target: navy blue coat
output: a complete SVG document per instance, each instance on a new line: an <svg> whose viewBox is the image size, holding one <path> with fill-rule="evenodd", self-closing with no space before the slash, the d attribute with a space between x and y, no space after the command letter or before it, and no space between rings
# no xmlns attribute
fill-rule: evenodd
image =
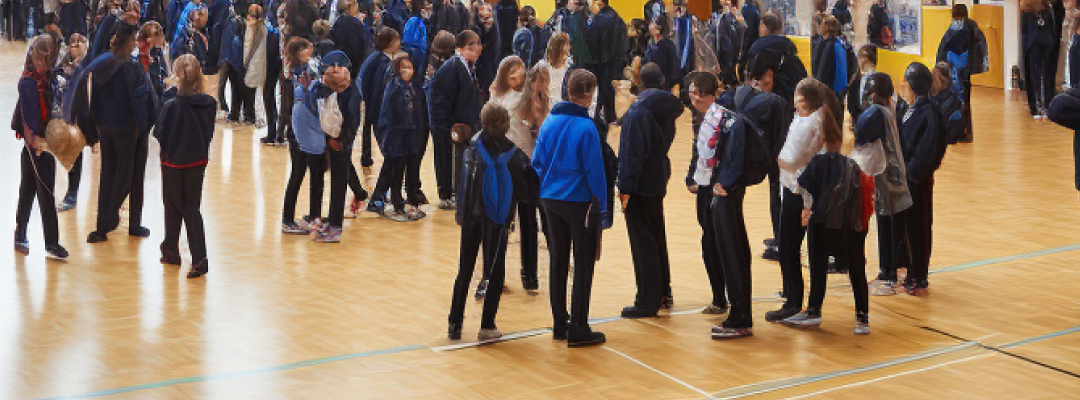
<svg viewBox="0 0 1080 400"><path fill-rule="evenodd" d="M500 51L500 57L504 57L513 53L512 44L516 30L520 12L517 0L500 0L495 7L495 16L499 28L500 42L501 46ZM543 47L547 47L545 43Z"/></svg>
<svg viewBox="0 0 1080 400"><path fill-rule="evenodd" d="M337 47L339 49L346 54L354 66L365 61L368 55L368 49L371 39L369 31L358 18L348 15L342 15L335 22L330 33L330 38ZM350 73L353 80L359 75L360 69L355 67L350 69Z"/></svg>
<svg viewBox="0 0 1080 400"><path fill-rule="evenodd" d="M203 72L208 75L216 73L216 70L212 70L207 66L208 50L208 41L202 33L194 30L188 30L187 34L181 35L174 40L170 49L171 53L170 58L174 60L181 55L186 54L193 54L199 61L202 66Z"/></svg>
<svg viewBox="0 0 1080 400"><path fill-rule="evenodd" d="M223 63L228 63L239 72L241 77L245 75L246 69L243 61L244 41L246 26L245 21L238 16L233 18L229 18L222 23L222 34L220 38L219 60Z"/></svg>
<svg viewBox="0 0 1080 400"><path fill-rule="evenodd" d="M846 93L848 85L856 83L851 82L854 76L858 75L858 68L855 55L851 48L837 38L830 38L823 40L817 48L817 53L814 58L812 65L813 76L818 80L828 86L842 98ZM844 71L838 71L836 61L838 57L837 52L837 46L838 42L843 50L846 62ZM836 78L838 72L845 74L843 80L846 84L841 91Z"/></svg>
<svg viewBox="0 0 1080 400"><path fill-rule="evenodd" d="M945 123L939 109L930 97L926 96L917 99L914 104L897 110L899 120L901 145L906 167L908 185L916 186L927 181L939 167L944 156L947 145L945 134Z"/></svg>
<svg viewBox="0 0 1080 400"><path fill-rule="evenodd" d="M608 5L593 16L586 33L593 64L608 66L614 71L622 69L626 65L628 52L627 28L623 20L616 11Z"/></svg>
<svg viewBox="0 0 1080 400"><path fill-rule="evenodd" d="M480 131L480 112L482 104L480 92L462 61L459 57L455 56L445 62L436 73L431 83L431 97L428 102L431 112L431 125L433 134L442 134L449 135L452 126L458 123L463 123L471 127L474 133Z"/></svg>
<svg viewBox="0 0 1080 400"><path fill-rule="evenodd" d="M221 40L226 21L230 19L230 12L231 0L213 0L209 5L208 10L207 31L209 32L208 37L208 53L206 63L204 69L216 73L219 68L222 40ZM272 13L276 18L276 11ZM268 15L272 14L268 11Z"/></svg>
<svg viewBox="0 0 1080 400"><path fill-rule="evenodd" d="M148 135L156 119L156 97L141 66L126 55L117 55L109 53L91 65L92 76L91 107L99 132L137 132Z"/></svg>
<svg viewBox="0 0 1080 400"><path fill-rule="evenodd" d="M70 42L70 36L74 33L79 33L85 36L87 33L87 26L86 21L88 6L86 0L76 0L69 3L59 3L59 24L63 36L66 42Z"/></svg>
<svg viewBox="0 0 1080 400"><path fill-rule="evenodd" d="M669 91L652 89L644 92L626 113L620 143L618 177L619 193L647 195L666 195L667 184L671 174L671 167L668 153L676 134L675 122L684 110L680 100Z"/></svg>
<svg viewBox="0 0 1080 400"><path fill-rule="evenodd" d="M478 24L473 28L480 36L482 48L481 54L476 63L476 72L480 85L481 91L486 93L496 77L498 71L498 67L502 59L500 53L501 41L499 35L499 26L497 22L490 28L484 28L482 24Z"/></svg>
<svg viewBox="0 0 1080 400"><path fill-rule="evenodd" d="M154 134L160 144L160 158L163 165L175 168L181 168L205 165L208 160L209 147L214 134L214 122L217 103L212 96L204 94L179 95L165 104L157 118L157 127Z"/></svg>
<svg viewBox="0 0 1080 400"><path fill-rule="evenodd" d="M386 54L380 51L375 51L368 56L364 61L360 68L359 77L359 88L365 104L365 114L372 123L376 122L374 117L381 110L382 104L382 98L385 91L391 60Z"/></svg>
<svg viewBox="0 0 1080 400"><path fill-rule="evenodd" d="M426 114L423 91L411 83L405 84L395 77L387 85L378 122L378 130L380 138L380 149L385 157L392 158L418 154L420 145L426 136L426 130L423 121Z"/></svg>
<svg viewBox="0 0 1080 400"><path fill-rule="evenodd" d="M643 65L651 62L657 64L663 73L665 80L663 90L671 91L674 86L680 82L680 75L679 60L676 47L673 41L667 38L664 38L659 41L650 44L642 61Z"/></svg>

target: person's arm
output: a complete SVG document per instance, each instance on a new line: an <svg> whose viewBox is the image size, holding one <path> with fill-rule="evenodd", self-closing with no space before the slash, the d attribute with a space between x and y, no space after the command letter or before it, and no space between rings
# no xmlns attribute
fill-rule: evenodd
<svg viewBox="0 0 1080 400"><path fill-rule="evenodd" d="M351 146L354 140L360 125L360 107L359 94L356 87L352 85L344 92L338 96L339 104L343 115L342 128L337 139L347 147ZM340 103L344 100L344 105Z"/></svg>
<svg viewBox="0 0 1080 400"><path fill-rule="evenodd" d="M378 131L388 133L393 126L396 119L401 117L395 113L396 109L395 105L396 105L400 98L400 91L394 90L400 86L395 84L391 84L386 87L386 92L383 96L383 101L381 105L377 123Z"/></svg>
<svg viewBox="0 0 1080 400"><path fill-rule="evenodd" d="M813 126L805 132L790 132L779 155L778 159L779 167L789 172L794 172L801 168L806 166L810 161L820 150L823 144L823 139L820 130L822 129L819 122L815 122ZM823 116L827 118L831 118L831 116Z"/></svg>
<svg viewBox="0 0 1080 400"><path fill-rule="evenodd" d="M723 147L724 151L720 161L717 165L717 173L718 177L714 179L717 183L714 188L714 194L725 196L733 190L739 183L739 179L742 175L745 157L745 135L754 133L747 132L748 126L743 128L731 131L726 137L725 142Z"/></svg>
<svg viewBox="0 0 1080 400"><path fill-rule="evenodd" d="M36 82L32 79L28 78L20 80L18 87L20 102L21 118L27 130L33 135L44 136L44 121L41 116L41 100L38 92ZM27 132L20 132L25 136Z"/></svg>
<svg viewBox="0 0 1080 400"><path fill-rule="evenodd" d="M605 214L609 212L606 201L607 195L607 182L599 134L594 128L590 127L580 134L584 135L578 154L580 165L584 166L586 175L587 183L594 198L599 202L601 209L601 213Z"/></svg>
<svg viewBox="0 0 1080 400"><path fill-rule="evenodd" d="M938 152L936 146L940 136L944 134L939 128L939 122L937 113L930 110L918 123L917 129L922 132L917 143L915 143L911 158L906 163L908 178L908 182L914 184L919 184L927 181L934 172L938 164L937 159Z"/></svg>
<svg viewBox="0 0 1080 400"><path fill-rule="evenodd" d="M449 132L452 125L453 101L454 97L453 93L457 91L457 85L456 78L452 74L452 68L444 64L443 68L439 69L432 81L430 108L432 127L433 131L442 132ZM446 62L459 62L452 59Z"/></svg>
<svg viewBox="0 0 1080 400"><path fill-rule="evenodd" d="M693 192L698 185L694 179L696 172L699 155L697 147L697 136L693 136L690 142L691 152L691 157L688 168L687 174L685 179L685 183L692 193ZM708 125L705 121L708 117L707 112L699 130L706 129ZM699 135L699 132L693 132Z"/></svg>
<svg viewBox="0 0 1080 400"><path fill-rule="evenodd" d="M621 194L632 194L637 192L644 165L651 151L649 136L652 126L641 126L646 120L645 116L637 115L625 120L629 123L624 126L620 140L618 178L618 187ZM648 112L644 110L635 110L634 113Z"/></svg>

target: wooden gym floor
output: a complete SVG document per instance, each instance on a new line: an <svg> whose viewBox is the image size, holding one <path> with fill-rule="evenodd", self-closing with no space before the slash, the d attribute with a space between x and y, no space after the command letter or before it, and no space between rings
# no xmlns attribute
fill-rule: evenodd
<svg viewBox="0 0 1080 400"><path fill-rule="evenodd" d="M937 177L935 240L930 297L872 297L870 337L854 337L853 302L844 277L832 276L821 329L798 331L764 322L763 313L778 306L774 295L780 287L778 264L754 258L756 337L732 341L711 341L708 329L723 318L698 313L711 297L700 255L693 197L681 186L692 135L685 117L671 155L675 169L666 205L675 302L672 314L636 322L614 318L634 297L634 280L622 216L605 236L604 258L597 267L591 316L609 338L605 346L571 350L551 339L545 251L541 250L541 295L527 296L517 280L519 248L513 243L508 252L508 286L498 318L499 327L516 339L481 347L475 346L480 307L470 298L462 343L445 339L446 319L456 267L459 234L451 213L436 211L419 223L395 223L366 213L348 222L342 244L321 244L279 232L283 188L288 171L287 150L259 146L262 130L218 126L203 194L211 271L206 279L184 279L189 262L184 242L184 269L158 263L163 224L155 142L147 173L145 223L153 233L147 240L126 237L123 226L107 242L91 246L84 242L94 223L98 159L88 164L77 209L60 215L62 243L72 252L68 262L45 261L37 211L30 227L32 254L26 257L0 247L0 398L245 399L709 398L1075 398L1080 391L1080 313L1075 282L1080 281L1080 206L1073 184L1072 133L1048 122L1032 121L1021 104L997 90L975 89L975 144L952 146ZM0 182L9 195L0 196L0 208L7 217L0 240L12 244L20 142L8 138L0 142ZM0 109L13 109L24 44L1 44ZM769 233L765 187L754 187L748 196L746 214L755 253ZM430 157L424 162L424 189L432 199L436 193ZM876 235L871 232L867 247L871 277L877 266ZM64 193L65 174L57 179L57 192ZM306 195L301 195L298 216L306 209Z"/></svg>

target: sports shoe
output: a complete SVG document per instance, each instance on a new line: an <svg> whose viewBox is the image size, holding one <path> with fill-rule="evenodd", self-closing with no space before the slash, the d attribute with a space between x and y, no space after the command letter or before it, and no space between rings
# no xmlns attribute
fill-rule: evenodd
<svg viewBox="0 0 1080 400"><path fill-rule="evenodd" d="M773 247L777 247L778 245L778 241L774 238L763 239L763 244L766 248Z"/></svg>
<svg viewBox="0 0 1080 400"><path fill-rule="evenodd" d="M320 230L313 234L313 241L320 243L338 243L340 242L343 231L342 227L335 227L330 225L326 225Z"/></svg>
<svg viewBox="0 0 1080 400"><path fill-rule="evenodd" d="M30 251L30 245L28 240L24 238L16 238L14 242L15 242L15 251L24 255L29 255Z"/></svg>
<svg viewBox="0 0 1080 400"><path fill-rule="evenodd" d="M492 328L494 329L481 329L478 334L477 339L482 342L494 341L500 339L503 335L498 329Z"/></svg>
<svg viewBox="0 0 1080 400"><path fill-rule="evenodd" d="M777 310L766 312L765 317L766 321L771 322L779 322L796 315L801 311L797 308L793 308L783 307Z"/></svg>
<svg viewBox="0 0 1080 400"><path fill-rule="evenodd" d="M63 201L58 204L56 208L58 212L68 211L76 207L77 197L70 195L66 195Z"/></svg>
<svg viewBox="0 0 1080 400"><path fill-rule="evenodd" d="M323 224L320 218L313 218L309 216L305 216L299 224L303 228L306 230L306 233L313 234L319 232L323 228Z"/></svg>
<svg viewBox="0 0 1080 400"><path fill-rule="evenodd" d="M441 210L455 210L456 208L456 202L452 199L444 199L439 202L438 207Z"/></svg>
<svg viewBox="0 0 1080 400"><path fill-rule="evenodd" d="M786 326L801 327L815 327L821 324L821 314L813 315L806 311L805 311L780 321L780 323Z"/></svg>
<svg viewBox="0 0 1080 400"><path fill-rule="evenodd" d="M903 286L908 295L915 296L924 296L928 295L928 287L929 285L927 280L922 280L917 282L913 280L905 280Z"/></svg>
<svg viewBox="0 0 1080 400"><path fill-rule="evenodd" d="M294 221L283 221L282 224L282 233L300 235L309 233L306 229L302 227Z"/></svg>
<svg viewBox="0 0 1080 400"><path fill-rule="evenodd" d="M462 323L449 323L448 332L448 339L453 340L460 340L462 335Z"/></svg>
<svg viewBox="0 0 1080 400"><path fill-rule="evenodd" d="M413 221L406 213L397 211L391 207L389 208L385 208L381 214L384 217L393 221L398 222L409 222Z"/></svg>
<svg viewBox="0 0 1080 400"><path fill-rule="evenodd" d="M66 260L69 255L68 251L62 246L59 244L46 245L47 258L51 259L60 260Z"/></svg>
<svg viewBox="0 0 1080 400"><path fill-rule="evenodd" d="M714 339L729 339L747 337L753 336L753 328L727 328L720 325L716 325L711 330L711 337Z"/></svg>
<svg viewBox="0 0 1080 400"><path fill-rule="evenodd" d="M870 335L871 331L869 324L864 322L857 322L857 323L854 329L854 335Z"/></svg>
<svg viewBox="0 0 1080 400"><path fill-rule="evenodd" d="M673 296L669 294L663 297L661 303L661 309L672 309L673 305Z"/></svg>
<svg viewBox="0 0 1080 400"><path fill-rule="evenodd" d="M371 212L377 214L383 214L386 205L384 201L380 200L371 200L368 204L365 211Z"/></svg>
<svg viewBox="0 0 1080 400"><path fill-rule="evenodd" d="M255 122L254 120L254 125L258 128L262 128L266 127L267 124L265 120L261 118L256 118Z"/></svg>
<svg viewBox="0 0 1080 400"><path fill-rule="evenodd" d="M874 296L891 296L897 294L894 288L896 283L895 281L876 279L868 284L869 286L869 295Z"/></svg>
<svg viewBox="0 0 1080 400"><path fill-rule="evenodd" d="M711 315L716 315L728 313L729 307L727 304L721 305L710 304L702 310L702 314Z"/></svg>
<svg viewBox="0 0 1080 400"><path fill-rule="evenodd" d="M488 280L482 280L478 285L474 296L477 300L481 300L485 298L487 293L488 287Z"/></svg>
<svg viewBox="0 0 1080 400"><path fill-rule="evenodd" d="M408 215L411 220L416 221L424 218L428 215L423 210L416 206L409 206L406 210L406 214Z"/></svg>
<svg viewBox="0 0 1080 400"><path fill-rule="evenodd" d="M768 246L762 255L762 259L773 261L779 261L780 255L779 251L777 246Z"/></svg>

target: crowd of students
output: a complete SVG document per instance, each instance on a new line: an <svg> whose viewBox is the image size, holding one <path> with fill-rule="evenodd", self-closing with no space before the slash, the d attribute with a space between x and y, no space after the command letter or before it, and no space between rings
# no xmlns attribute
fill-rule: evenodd
<svg viewBox="0 0 1080 400"><path fill-rule="evenodd" d="M550 289L554 336L573 347L604 343L605 335L590 328L588 318L593 267L601 254L601 230L612 228L616 189L629 236L638 292L622 317L647 318L673 306L663 204L672 171L669 155L679 117L689 109L695 133L686 186L696 197L703 259L714 294L704 313L729 315L711 331L714 339L752 336L750 247L742 208L747 187L769 180L773 238L766 239L766 258L780 261L785 305L766 314L766 320L794 326L820 325L827 272L849 273L855 297L856 334L870 334L867 295L892 295L899 286L914 296L927 294L932 229L934 176L949 143L971 138L968 99L957 94L957 73L980 73L979 67L953 64L971 50L950 40L971 23L962 4L954 8L957 30L943 39L942 62L932 68L913 62L903 77L915 96L909 104L896 96L891 77L875 70L876 46L866 44L855 54L836 16L822 15L814 36L811 74L802 63L778 16L752 1L740 9L735 0L725 0L709 21L698 21L676 0L670 14L661 0L646 3L646 19L627 24L604 0L559 0L553 16L540 26L534 10L513 0L465 5L456 0L330 1L175 0L167 3L105 1L100 12L57 18L30 41L13 128L25 143L16 236L16 250L28 254L27 222L32 202L38 198L49 257L67 257L59 241L53 192L55 164L46 143L49 132L78 130L88 144L100 146L102 164L96 227L86 241L103 242L120 224L120 206L128 199L129 235L149 236L140 219L149 135L160 141L166 229L161 262L179 265L179 229L186 224L193 259L189 279L209 273L199 203L216 116L238 124L266 124L265 145L288 144L291 167L282 210L282 233L310 235L315 242L340 242L344 218L366 210L403 223L424 218L427 201L418 172L431 139L439 209L455 211L461 234L459 271L454 286L447 336L461 338L464 307L479 252L483 278L474 295L485 302L479 340L499 339L495 318L505 283L505 253L511 229L521 230L522 284L529 291L539 290L537 267L539 231L544 233L550 255ZM881 273L868 285L865 275L865 243L869 217L877 214ZM623 116L616 118L614 80L630 78L636 98ZM59 209L74 208L82 156L70 169L72 183ZM384 159L370 195L360 178L373 175L372 136ZM855 149L842 155L845 99L852 119ZM804 236L810 251L810 290L805 307L801 252ZM305 174L309 180L309 211L297 220L294 211ZM621 125L618 157L606 138L610 127ZM266 118L259 120L253 102L261 89ZM330 180L328 213L322 212L326 172ZM360 174L352 163L352 148L360 141ZM204 93L204 80L218 85L216 99ZM569 311L566 302L572 255L573 285Z"/></svg>

